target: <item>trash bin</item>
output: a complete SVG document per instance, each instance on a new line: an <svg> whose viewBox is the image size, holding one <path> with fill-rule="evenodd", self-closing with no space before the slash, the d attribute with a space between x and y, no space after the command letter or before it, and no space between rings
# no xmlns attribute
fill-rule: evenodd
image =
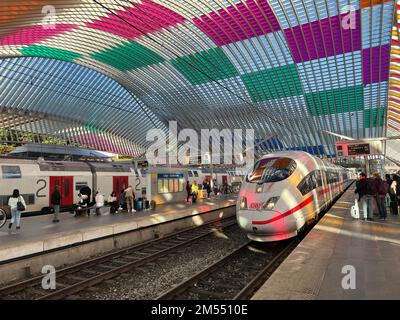
<svg viewBox="0 0 400 320"><path fill-rule="evenodd" d="M151 210L155 210L156 208L156 202L153 200L150 202Z"/></svg>

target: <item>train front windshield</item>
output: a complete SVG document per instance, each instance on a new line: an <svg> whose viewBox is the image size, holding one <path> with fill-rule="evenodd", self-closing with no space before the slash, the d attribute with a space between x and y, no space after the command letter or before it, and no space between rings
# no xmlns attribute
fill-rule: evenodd
<svg viewBox="0 0 400 320"><path fill-rule="evenodd" d="M251 171L246 177L246 181L252 183L260 183L277 182L286 179L293 173L296 168L296 164L294 160L289 158L281 157L271 158L262 159L256 162L253 169Z"/></svg>

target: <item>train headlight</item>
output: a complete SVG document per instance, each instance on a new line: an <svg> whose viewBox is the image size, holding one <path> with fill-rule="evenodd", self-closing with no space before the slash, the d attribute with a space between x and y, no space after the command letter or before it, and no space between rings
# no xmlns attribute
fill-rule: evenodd
<svg viewBox="0 0 400 320"><path fill-rule="evenodd" d="M274 208L280 197L278 196L276 197L272 197L267 201L264 203L263 208L264 209L272 210Z"/></svg>
<svg viewBox="0 0 400 320"><path fill-rule="evenodd" d="M247 198L243 196L240 201L240 208L243 209L247 209Z"/></svg>

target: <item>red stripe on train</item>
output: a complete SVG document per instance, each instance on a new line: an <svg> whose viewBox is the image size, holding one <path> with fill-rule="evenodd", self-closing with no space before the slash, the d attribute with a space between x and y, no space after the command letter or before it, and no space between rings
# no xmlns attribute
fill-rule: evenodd
<svg viewBox="0 0 400 320"><path fill-rule="evenodd" d="M312 194L311 196L295 207L286 212L275 217L264 221L252 221L252 224L257 225L269 224L270 223L276 221L285 217L298 211L307 205L312 202L313 198Z"/></svg>

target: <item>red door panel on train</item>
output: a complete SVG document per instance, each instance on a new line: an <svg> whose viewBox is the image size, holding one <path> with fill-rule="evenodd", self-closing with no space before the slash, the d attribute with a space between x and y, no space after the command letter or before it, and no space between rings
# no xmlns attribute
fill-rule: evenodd
<svg viewBox="0 0 400 320"><path fill-rule="evenodd" d="M223 186L225 184L227 184L228 180L227 181L227 177L228 176L224 175L222 177L222 182Z"/></svg>
<svg viewBox="0 0 400 320"><path fill-rule="evenodd" d="M58 185L61 196L61 206L68 206L73 204L73 177L71 176L50 176L49 202L50 201L51 203L51 196L53 191L55 190L55 186Z"/></svg>
<svg viewBox="0 0 400 320"><path fill-rule="evenodd" d="M121 190L125 190L127 188L128 184L128 176L113 176L113 191L115 191L118 196L121 192Z"/></svg>

